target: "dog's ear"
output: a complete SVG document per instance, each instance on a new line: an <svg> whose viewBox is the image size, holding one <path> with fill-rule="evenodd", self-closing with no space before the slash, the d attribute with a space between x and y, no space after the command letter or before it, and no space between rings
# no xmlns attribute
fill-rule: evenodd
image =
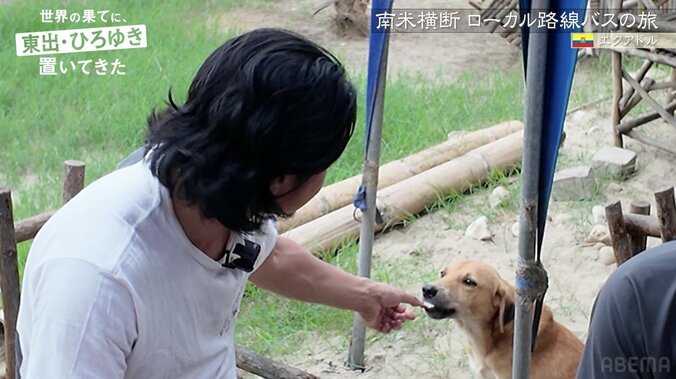
<svg viewBox="0 0 676 379"><path fill-rule="evenodd" d="M507 299L506 292L501 284L494 295L493 301L493 305L494 309L499 309L498 313L497 322L498 323L500 332L504 334L504 314L506 306Z"/></svg>
<svg viewBox="0 0 676 379"><path fill-rule="evenodd" d="M498 310L497 320L498 326L501 333L504 333L505 325L512 321L514 317L514 305L508 294L506 283L500 283L494 295L493 302L493 307Z"/></svg>

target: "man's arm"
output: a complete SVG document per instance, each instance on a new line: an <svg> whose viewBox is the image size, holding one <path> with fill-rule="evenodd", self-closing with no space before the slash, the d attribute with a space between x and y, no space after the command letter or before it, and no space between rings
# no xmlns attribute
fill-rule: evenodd
<svg viewBox="0 0 676 379"><path fill-rule="evenodd" d="M413 313L401 304L406 303L416 306L422 306L421 301L414 296L388 285L352 275L315 257L297 243L285 237L279 237L273 251L260 268L250 276L250 280L259 287L292 299L356 311L361 314L367 325L384 332L398 328L405 319L414 319Z"/></svg>

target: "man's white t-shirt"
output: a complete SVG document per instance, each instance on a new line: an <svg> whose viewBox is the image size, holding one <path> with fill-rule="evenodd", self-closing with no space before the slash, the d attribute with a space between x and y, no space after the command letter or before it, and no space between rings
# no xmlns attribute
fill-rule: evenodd
<svg viewBox="0 0 676 379"><path fill-rule="evenodd" d="M240 302L249 273L236 269L226 268L190 243L176 217L168 191L152 174L145 161L112 173L92 183L54 215L35 238L25 267L17 329L23 361L20 366L21 379L125 378L130 379L177 378L204 379L236 378L233 331ZM260 254L255 265L256 270L271 252L278 236L272 220L258 232L246 235L231 233L228 250L245 238L261 245Z"/></svg>

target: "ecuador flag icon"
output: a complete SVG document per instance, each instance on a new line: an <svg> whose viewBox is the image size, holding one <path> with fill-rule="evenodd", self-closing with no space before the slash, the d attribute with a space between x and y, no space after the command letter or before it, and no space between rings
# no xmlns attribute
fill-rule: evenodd
<svg viewBox="0 0 676 379"><path fill-rule="evenodd" d="M571 33L572 43L572 48L594 48L594 37L593 33Z"/></svg>

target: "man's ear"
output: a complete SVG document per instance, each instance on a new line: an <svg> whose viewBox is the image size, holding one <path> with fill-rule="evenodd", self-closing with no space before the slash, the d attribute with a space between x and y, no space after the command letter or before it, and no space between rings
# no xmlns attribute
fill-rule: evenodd
<svg viewBox="0 0 676 379"><path fill-rule="evenodd" d="M280 197L285 195L294 190L296 186L297 178L295 175L283 175L274 178L270 184L270 191L274 197Z"/></svg>

